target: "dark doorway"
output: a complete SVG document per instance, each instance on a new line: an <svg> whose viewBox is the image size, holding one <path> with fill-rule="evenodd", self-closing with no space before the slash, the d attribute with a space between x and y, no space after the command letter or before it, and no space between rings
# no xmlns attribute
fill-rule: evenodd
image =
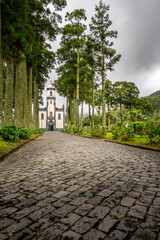
<svg viewBox="0 0 160 240"><path fill-rule="evenodd" d="M49 125L49 131L53 131L54 129L53 130L53 125Z"/></svg>

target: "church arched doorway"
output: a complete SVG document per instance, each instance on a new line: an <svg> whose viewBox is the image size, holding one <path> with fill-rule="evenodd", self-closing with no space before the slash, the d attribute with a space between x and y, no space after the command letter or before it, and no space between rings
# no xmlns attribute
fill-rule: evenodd
<svg viewBox="0 0 160 240"><path fill-rule="evenodd" d="M54 125L53 121L49 121L49 131L54 131Z"/></svg>

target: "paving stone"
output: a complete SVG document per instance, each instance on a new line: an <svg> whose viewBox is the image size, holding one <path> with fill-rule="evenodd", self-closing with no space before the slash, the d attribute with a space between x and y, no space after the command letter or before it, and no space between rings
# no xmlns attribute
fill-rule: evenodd
<svg viewBox="0 0 160 240"><path fill-rule="evenodd" d="M99 196L94 196L96 197L91 198L86 202L89 204L93 204L97 205L98 204L102 201L103 197Z"/></svg>
<svg viewBox="0 0 160 240"><path fill-rule="evenodd" d="M97 240L103 240L104 239L106 235L102 232L98 231L95 229L91 229L90 231L83 236L83 240L94 240L92 239Z"/></svg>
<svg viewBox="0 0 160 240"><path fill-rule="evenodd" d="M113 194L112 195L113 198L117 198L120 199L125 197L126 196L126 192L117 191Z"/></svg>
<svg viewBox="0 0 160 240"><path fill-rule="evenodd" d="M139 205L136 205L132 207L131 208L128 213L130 215L134 217L141 218L139 219L144 219L146 212L147 209L145 209L147 208Z"/></svg>
<svg viewBox="0 0 160 240"><path fill-rule="evenodd" d="M47 214L49 215L43 217L30 226L30 229L36 231L38 230L36 229L42 230L42 231L47 228L54 224L54 223L58 222L58 219L54 216L50 214Z"/></svg>
<svg viewBox="0 0 160 240"><path fill-rule="evenodd" d="M106 198L102 203L103 206L107 206L111 208L115 207L117 205L119 205L117 204L121 201L118 199L117 199L110 197L111 198Z"/></svg>
<svg viewBox="0 0 160 240"><path fill-rule="evenodd" d="M36 221L49 213L51 213L55 211L55 208L51 206L47 206L45 207L40 209L36 211L35 211L29 215L28 216L29 218L35 221Z"/></svg>
<svg viewBox="0 0 160 240"><path fill-rule="evenodd" d="M81 234L84 234L85 233L93 227L98 220L95 218L89 218L85 216L85 217L82 218L77 222L75 224L72 228L72 230Z"/></svg>
<svg viewBox="0 0 160 240"><path fill-rule="evenodd" d="M127 234L121 231L117 230L113 231L113 232L109 234L109 236L104 239L106 240L122 240L126 238Z"/></svg>
<svg viewBox="0 0 160 240"><path fill-rule="evenodd" d="M26 208L25 208L22 210L17 212L13 215L13 219L14 218L18 220L21 219L25 217L31 213L39 209L38 207L34 206Z"/></svg>
<svg viewBox="0 0 160 240"><path fill-rule="evenodd" d="M110 216L106 216L103 221L99 224L98 229L101 231L108 233L114 226L116 224L120 221L116 219L112 219Z"/></svg>
<svg viewBox="0 0 160 240"><path fill-rule="evenodd" d="M7 240L8 238L9 237L1 233L0 234L0 240Z"/></svg>
<svg viewBox="0 0 160 240"><path fill-rule="evenodd" d="M121 201L121 205L128 207L134 206L133 205L135 201L135 199L127 197L123 198Z"/></svg>
<svg viewBox="0 0 160 240"><path fill-rule="evenodd" d="M160 217L160 206L151 206L148 212L147 213L147 214L152 215L156 217Z"/></svg>
<svg viewBox="0 0 160 240"><path fill-rule="evenodd" d="M70 226L71 226L77 221L81 218L80 216L74 213L72 213L68 214L65 218L60 219L61 222Z"/></svg>
<svg viewBox="0 0 160 240"><path fill-rule="evenodd" d="M21 222L16 222L11 225L4 230L4 232L9 234L11 236L16 233L22 230L31 224L31 221L29 219L25 218L24 218L19 221Z"/></svg>
<svg viewBox="0 0 160 240"><path fill-rule="evenodd" d="M57 202L56 200L52 205L56 207L61 207L65 204L71 201L71 198L65 197L60 198Z"/></svg>
<svg viewBox="0 0 160 240"><path fill-rule="evenodd" d="M59 192L53 195L53 197L58 198L64 197L70 194L70 192L64 191L59 191Z"/></svg>
<svg viewBox="0 0 160 240"><path fill-rule="evenodd" d="M86 202L88 199L85 197L79 197L70 202L72 205L79 206Z"/></svg>
<svg viewBox="0 0 160 240"><path fill-rule="evenodd" d="M54 215L58 217L63 217L72 212L76 207L74 206L72 206L68 204L65 205L60 208L59 208L53 212L51 213Z"/></svg>
<svg viewBox="0 0 160 240"><path fill-rule="evenodd" d="M131 237L131 240L155 240L156 239L156 235L150 231L139 229L138 229L135 234Z"/></svg>
<svg viewBox="0 0 160 240"><path fill-rule="evenodd" d="M81 235L76 233L72 231L68 231L64 233L63 233L61 237L59 237L59 239L66 240L79 240L81 237Z"/></svg>
<svg viewBox="0 0 160 240"><path fill-rule="evenodd" d="M149 229L153 231L158 232L160 231L160 226L157 225L160 223L160 218L157 218L153 216L147 216L147 217L146 221L141 224L141 227L144 228Z"/></svg>
<svg viewBox="0 0 160 240"><path fill-rule="evenodd" d="M136 229L139 224L140 223L136 220L138 219L133 218L125 217L127 218L123 218L119 224L117 228L117 229L128 232L133 231Z"/></svg>
<svg viewBox="0 0 160 240"><path fill-rule="evenodd" d="M110 208L101 206L97 206L96 208L91 211L88 215L90 217L94 217L99 219L103 219L108 213L110 210Z"/></svg>
<svg viewBox="0 0 160 240"><path fill-rule="evenodd" d="M66 191L73 192L79 188L80 188L80 185L74 185L66 189Z"/></svg>
<svg viewBox="0 0 160 240"><path fill-rule="evenodd" d="M160 197L156 197L153 202L154 205L159 205L160 207Z"/></svg>
<svg viewBox="0 0 160 240"><path fill-rule="evenodd" d="M15 222L13 219L5 218L4 219L0 219L0 230L1 230L7 227Z"/></svg>
<svg viewBox="0 0 160 240"><path fill-rule="evenodd" d="M55 223L54 225L48 228L42 232L42 236L43 236L48 239L53 239L57 237L68 229L69 228L65 225L60 223Z"/></svg>
<svg viewBox="0 0 160 240"><path fill-rule="evenodd" d="M76 213L82 216L84 216L90 211L94 208L94 205L90 204L84 204L82 205L74 211L76 212Z"/></svg>
<svg viewBox="0 0 160 240"><path fill-rule="evenodd" d="M117 218L121 218L125 216L128 210L128 208L120 206L117 206L111 210L110 214L111 216L115 216Z"/></svg>
<svg viewBox="0 0 160 240"><path fill-rule="evenodd" d="M110 195L114 192L107 189L106 189L102 191L97 195L100 195L106 197L110 196Z"/></svg>
<svg viewBox="0 0 160 240"><path fill-rule="evenodd" d="M84 195L87 197L91 197L92 198L99 193L97 192L99 191L93 190L88 190L87 193L86 191Z"/></svg>
<svg viewBox="0 0 160 240"><path fill-rule="evenodd" d="M26 240L30 240L35 238L36 237L36 233L35 233L28 229L25 229L23 230L12 237L11 236L10 240L20 240L21 239Z"/></svg>

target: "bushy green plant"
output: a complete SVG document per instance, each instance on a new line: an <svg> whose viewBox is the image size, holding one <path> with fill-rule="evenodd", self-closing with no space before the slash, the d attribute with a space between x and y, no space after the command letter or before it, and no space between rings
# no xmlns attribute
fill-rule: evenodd
<svg viewBox="0 0 160 240"><path fill-rule="evenodd" d="M76 126L72 125L69 126L69 127L65 129L65 133L69 133L73 134L78 133L78 128Z"/></svg>
<svg viewBox="0 0 160 240"><path fill-rule="evenodd" d="M91 136L94 137L98 137L102 138L106 133L105 127L99 125L95 125L95 126L91 128Z"/></svg>
<svg viewBox="0 0 160 240"><path fill-rule="evenodd" d="M33 134L40 134L46 131L42 129L35 129L33 132Z"/></svg>
<svg viewBox="0 0 160 240"><path fill-rule="evenodd" d="M133 124L129 123L125 123L121 126L120 133L119 134L121 139L124 140L129 140L133 138L134 136L134 129Z"/></svg>
<svg viewBox="0 0 160 240"><path fill-rule="evenodd" d="M85 135L87 133L87 129L84 127L80 127L78 133L80 135Z"/></svg>
<svg viewBox="0 0 160 240"><path fill-rule="evenodd" d="M160 124L158 122L154 121L149 121L145 123L145 126L143 130L143 135L150 143L154 143L159 141L160 137Z"/></svg>
<svg viewBox="0 0 160 240"><path fill-rule="evenodd" d="M19 130L16 126L12 125L3 125L0 131L0 135L3 139L4 140L8 141L12 141L14 142L19 140Z"/></svg>
<svg viewBox="0 0 160 240"><path fill-rule="evenodd" d="M125 123L121 125L120 124L116 125L115 126L113 130L112 131L112 138L114 139L129 140L133 138L134 136L134 129L133 124L129 123Z"/></svg>
<svg viewBox="0 0 160 240"><path fill-rule="evenodd" d="M29 129L25 128L19 128L21 127L18 128L19 132L19 139L25 139L26 140L30 138L31 136L31 131Z"/></svg>
<svg viewBox="0 0 160 240"><path fill-rule="evenodd" d="M134 132L137 134L142 135L144 127L145 127L145 123L143 122L133 122Z"/></svg>

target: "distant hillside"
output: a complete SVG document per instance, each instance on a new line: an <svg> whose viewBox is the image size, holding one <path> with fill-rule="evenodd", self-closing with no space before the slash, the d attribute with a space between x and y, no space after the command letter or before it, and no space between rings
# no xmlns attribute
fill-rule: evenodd
<svg viewBox="0 0 160 240"><path fill-rule="evenodd" d="M152 106L154 111L159 112L160 112L160 90L158 91L157 91L153 93L147 97Z"/></svg>
<svg viewBox="0 0 160 240"><path fill-rule="evenodd" d="M158 96L160 97L160 90L158 91L157 91L148 96L148 98Z"/></svg>

